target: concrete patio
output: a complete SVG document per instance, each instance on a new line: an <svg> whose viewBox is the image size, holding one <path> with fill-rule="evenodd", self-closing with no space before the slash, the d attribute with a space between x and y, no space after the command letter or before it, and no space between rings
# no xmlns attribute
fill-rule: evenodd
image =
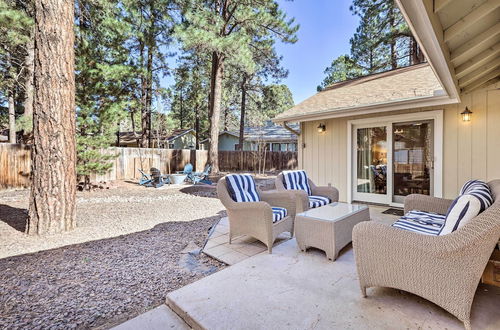
<svg viewBox="0 0 500 330"><path fill-rule="evenodd" d="M229 225L227 217L219 222L209 239L203 251L205 254L229 265L233 265L250 257L258 254L267 251L267 247L261 242L252 237L246 236L236 237L229 245ZM400 217L381 213L389 208L386 206L380 206L370 205L370 218L375 221L391 224ZM282 233L277 239L274 244L274 247L290 239L289 233Z"/></svg>
<svg viewBox="0 0 500 330"><path fill-rule="evenodd" d="M312 249L306 253L300 252L294 238L274 247L273 254L262 253L244 260L228 268L168 294L166 304L195 329L267 329L271 328L290 329L463 329L462 323L441 308L415 295L390 288L372 288L368 290L368 298L362 298L359 289L353 253L351 245L346 247L335 262L328 261L323 252ZM500 289L480 284L472 308L472 325L474 329L500 329L500 315L497 310L500 305Z"/></svg>

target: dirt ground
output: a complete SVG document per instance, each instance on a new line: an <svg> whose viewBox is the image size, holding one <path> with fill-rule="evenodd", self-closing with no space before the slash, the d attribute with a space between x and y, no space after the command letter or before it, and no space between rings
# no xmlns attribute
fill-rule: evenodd
<svg viewBox="0 0 500 330"><path fill-rule="evenodd" d="M0 258L16 255L35 252L88 241L113 237L149 229L160 223L178 221L189 221L216 216L224 209L219 199L206 197L216 197L215 187L200 185L195 187L183 186L155 188L145 188L129 182L117 182L112 189L87 192L77 192L77 228L69 233L59 234L41 238L28 236L24 233L26 224L29 190L13 190L0 192Z"/></svg>
<svg viewBox="0 0 500 330"><path fill-rule="evenodd" d="M88 192L77 192L77 228L71 232L43 237L34 237L25 235L29 190L0 191L0 329L46 329L91 328L106 329L121 323L163 303L167 293L225 267L225 265L203 254L196 253L205 241L209 228L225 215L224 207L216 197L215 186L168 186L157 189L141 187L131 182L115 182L112 188ZM258 185L265 190L274 188L273 178L258 179Z"/></svg>

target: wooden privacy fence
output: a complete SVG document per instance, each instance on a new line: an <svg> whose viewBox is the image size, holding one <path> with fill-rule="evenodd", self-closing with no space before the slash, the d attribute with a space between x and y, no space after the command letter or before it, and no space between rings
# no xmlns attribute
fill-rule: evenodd
<svg viewBox="0 0 500 330"><path fill-rule="evenodd" d="M260 153L252 151L243 151L242 155L240 151L219 151L219 167L221 171L258 171L264 165L263 171L275 171L293 169L297 168L297 152L288 152L272 151L264 153Z"/></svg>
<svg viewBox="0 0 500 330"><path fill-rule="evenodd" d="M148 174L151 167L156 167L163 173L171 173L182 170L187 163L193 163L196 171L201 172L207 163L208 151L204 150L151 149L145 148L124 148L112 147L103 151L107 154L117 156L111 160L112 166L109 172L103 175L92 175L90 180L97 181L124 180L134 180L140 178L139 169L144 169ZM251 151L219 151L219 167L221 171L256 171L265 164L264 171L276 171L297 168L297 152L268 152L261 154ZM28 187L30 183L29 173L31 164L30 153L30 147L25 145L0 143L0 188L15 187Z"/></svg>
<svg viewBox="0 0 500 330"><path fill-rule="evenodd" d="M0 143L0 188L19 187L28 187L30 184L30 179L29 175L31 170L30 146L15 144Z"/></svg>

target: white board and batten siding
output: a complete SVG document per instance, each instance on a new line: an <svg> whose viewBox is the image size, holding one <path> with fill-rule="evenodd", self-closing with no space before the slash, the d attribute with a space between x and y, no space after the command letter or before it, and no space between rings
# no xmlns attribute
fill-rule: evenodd
<svg viewBox="0 0 500 330"><path fill-rule="evenodd" d="M487 181L494 179L500 179L500 82L461 96L461 104L455 104L382 113L378 116L391 116L422 111L443 110L443 154L442 189L444 198L455 198L462 184L466 181L472 179L479 179ZM349 164L348 158L348 121L366 118L372 118L377 115L364 115L305 122L301 124L302 133L299 141L299 153L298 157L299 167L305 169L313 181L321 186L331 184L339 189L341 201L347 201ZM463 122L460 114L467 107L473 112L471 122ZM326 126L326 132L318 133L317 126L323 122ZM304 144L306 148L300 148Z"/></svg>

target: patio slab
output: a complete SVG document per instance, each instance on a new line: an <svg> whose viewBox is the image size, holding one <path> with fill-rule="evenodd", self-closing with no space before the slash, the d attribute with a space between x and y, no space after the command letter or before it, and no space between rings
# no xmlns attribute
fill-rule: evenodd
<svg viewBox="0 0 500 330"><path fill-rule="evenodd" d="M390 288L368 288L368 298L362 298L359 289L353 253L351 246L346 247L335 262L328 261L323 252L312 249L305 253L299 251L295 239L291 239L273 249L273 254L262 253L244 260L221 271L168 294L166 303L193 328L222 329L365 329L463 329L462 323L441 308L415 295ZM472 325L474 329L500 329L500 315L497 310L500 305L500 289L480 284L472 309Z"/></svg>
<svg viewBox="0 0 500 330"><path fill-rule="evenodd" d="M207 255L229 265L233 265L257 254L267 251L267 247L262 242L258 241L254 238L247 236L242 236L235 238L231 244L229 244L229 238L228 234L229 228L228 218L224 216L218 224L208 241L203 251ZM370 217L373 221L377 221L391 224L396 221L399 217L381 213L389 208L386 206L379 206L369 205ZM277 239L274 244L274 247L290 239L289 233L282 233Z"/></svg>
<svg viewBox="0 0 500 330"><path fill-rule="evenodd" d="M207 255L229 265L233 265L254 255L267 251L266 245L252 237L244 235L233 239L231 244L229 244L229 227L228 218L224 216L218 224L208 241L203 251ZM291 238L288 233L280 234L273 245L275 246Z"/></svg>
<svg viewBox="0 0 500 330"><path fill-rule="evenodd" d="M162 330L167 329L186 330L190 328L181 318L165 305L161 305L147 312L125 322L111 329L114 330L135 330L139 329L144 330Z"/></svg>

